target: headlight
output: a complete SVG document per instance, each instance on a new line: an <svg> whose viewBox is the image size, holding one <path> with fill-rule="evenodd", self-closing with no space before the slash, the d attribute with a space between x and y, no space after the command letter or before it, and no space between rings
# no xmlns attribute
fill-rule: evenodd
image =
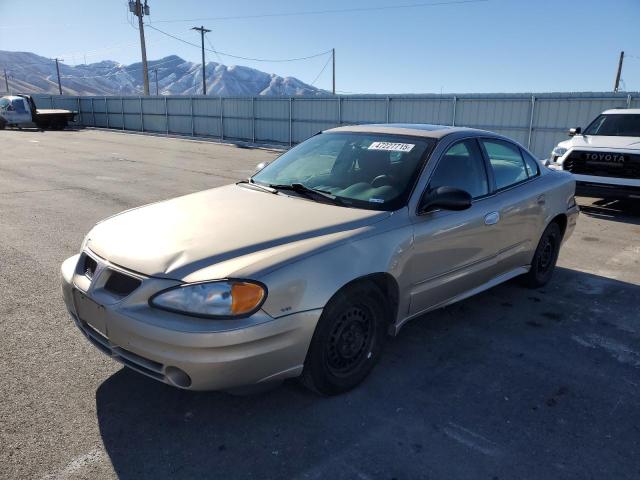
<svg viewBox="0 0 640 480"><path fill-rule="evenodd" d="M558 158L562 156L567 152L567 148L560 147L556 147L552 150L551 155L552 161L554 161Z"/></svg>
<svg viewBox="0 0 640 480"><path fill-rule="evenodd" d="M87 246L90 239L89 234L89 232L84 238L81 244L81 246L80 251L83 252Z"/></svg>
<svg viewBox="0 0 640 480"><path fill-rule="evenodd" d="M160 292L151 297L149 301L151 306L170 311L193 316L213 318L227 318L247 316L258 310L266 298L266 287L256 282L240 280L229 280L180 285Z"/></svg>

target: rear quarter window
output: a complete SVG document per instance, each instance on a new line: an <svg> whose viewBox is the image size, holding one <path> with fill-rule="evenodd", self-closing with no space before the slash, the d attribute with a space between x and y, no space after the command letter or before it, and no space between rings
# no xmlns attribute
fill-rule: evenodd
<svg viewBox="0 0 640 480"><path fill-rule="evenodd" d="M539 175L540 171L538 163L533 156L526 151L521 149L521 153L524 159L527 172L529 178L531 178Z"/></svg>

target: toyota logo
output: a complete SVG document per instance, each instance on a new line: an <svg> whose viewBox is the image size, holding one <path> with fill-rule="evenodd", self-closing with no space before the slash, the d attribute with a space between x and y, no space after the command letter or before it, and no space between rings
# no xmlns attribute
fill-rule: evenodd
<svg viewBox="0 0 640 480"><path fill-rule="evenodd" d="M623 163L625 159L624 155L611 153L587 153L585 156L587 160L602 161L608 162Z"/></svg>

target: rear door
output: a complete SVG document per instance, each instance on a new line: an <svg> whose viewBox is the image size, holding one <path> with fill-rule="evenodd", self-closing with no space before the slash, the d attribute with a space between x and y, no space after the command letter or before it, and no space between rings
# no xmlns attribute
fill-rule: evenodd
<svg viewBox="0 0 640 480"><path fill-rule="evenodd" d="M537 237L541 229L546 199L542 182L537 181L539 177L539 167L534 159L516 144L505 140L492 138L481 138L480 143L488 163L495 187L496 209L498 213L495 242L498 248L497 267L499 275L529 264L538 241Z"/></svg>
<svg viewBox="0 0 640 480"><path fill-rule="evenodd" d="M410 315L415 314L443 303L480 286L491 279L495 274L498 228L495 221L498 205L496 197L491 195L491 186L486 164L476 139L472 138L459 141L450 146L439 159L424 193L441 186L455 187L467 191L473 198L472 207L463 211L435 210L422 215L415 214L412 220L414 225L414 244L410 267L412 283L410 306Z"/></svg>

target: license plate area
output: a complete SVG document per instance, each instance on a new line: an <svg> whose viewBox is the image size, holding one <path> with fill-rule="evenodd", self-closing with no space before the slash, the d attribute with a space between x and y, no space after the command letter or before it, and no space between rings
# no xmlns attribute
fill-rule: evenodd
<svg viewBox="0 0 640 480"><path fill-rule="evenodd" d="M88 324L103 335L108 338L106 314L105 308L88 297L78 290L74 289L73 294L76 313L80 320Z"/></svg>

